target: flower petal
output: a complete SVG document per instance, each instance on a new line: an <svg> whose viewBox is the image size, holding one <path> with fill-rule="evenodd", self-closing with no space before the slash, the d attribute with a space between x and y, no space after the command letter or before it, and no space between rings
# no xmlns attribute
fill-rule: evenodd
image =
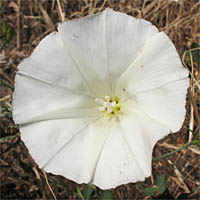
<svg viewBox="0 0 200 200"><path fill-rule="evenodd" d="M135 59L141 52L144 45L154 36L158 33L158 29L149 22L145 20L141 19L137 19L124 13L116 12L108 8L107 17L107 38L108 54L110 75L112 78L112 84L113 90L119 77Z"/></svg>
<svg viewBox="0 0 200 200"><path fill-rule="evenodd" d="M142 49L142 53L132 62L124 73L123 73L118 81L116 89L117 93L123 96L133 96L138 93L151 90L157 88L164 86L164 85L178 80L187 78L188 74L187 70L183 68L180 58L173 44L164 32L160 32L153 37L150 41L148 41Z"/></svg>
<svg viewBox="0 0 200 200"><path fill-rule="evenodd" d="M29 58L24 59L19 65L19 70L18 74L30 77L54 86L67 89L77 93L78 94L91 96L92 95L89 91L88 88L76 67L73 61L68 53L58 32L53 32L45 37L39 44L35 49Z"/></svg>
<svg viewBox="0 0 200 200"><path fill-rule="evenodd" d="M105 96L105 94L109 94L110 92L108 72L107 61L107 54L106 47L107 49L106 38L106 13L105 11L101 13L82 18L77 20L77 19L65 22L59 25L58 30L61 35L63 41L68 52L71 56L78 69L82 75L91 87L93 92L98 96Z"/></svg>
<svg viewBox="0 0 200 200"><path fill-rule="evenodd" d="M13 117L16 123L22 124L23 123L29 123L41 120L75 117L85 117L97 115L93 111L95 110L94 106L96 106L91 98L91 94L88 89L76 68L74 64L63 45L62 41L60 38L59 33L53 33L43 39L33 53L30 58L25 59L19 66L19 71L16 76L15 92L13 98Z"/></svg>
<svg viewBox="0 0 200 200"><path fill-rule="evenodd" d="M44 168L48 172L50 172L55 174L62 175L70 179L79 183L86 183L91 182L93 177L96 166L97 161L109 132L105 123L104 119L97 119L69 119L57 120L45 121L36 123L21 127L22 139L25 143L34 159L38 164L40 168Z"/></svg>
<svg viewBox="0 0 200 200"><path fill-rule="evenodd" d="M111 9L105 9L102 13L79 19L65 22L58 27L59 32L61 35L65 45L72 57L78 68L90 85L94 87L93 91L101 92L104 87L104 93L97 94L98 96L104 95L114 88L117 79L126 68L131 61L139 54L141 49L146 42L159 31L150 23L141 19L137 20L132 17L122 13L116 12Z"/></svg>
<svg viewBox="0 0 200 200"><path fill-rule="evenodd" d="M132 155L126 142L124 139L124 137L119 125L119 123L116 123L112 128L111 132L105 144L98 161L92 184L96 185L102 189L104 190L107 189L114 188L117 186L131 182L135 182L144 180L144 175L138 163Z"/></svg>
<svg viewBox="0 0 200 200"><path fill-rule="evenodd" d="M166 127L145 116L145 115L136 108L129 104L124 111L124 115L121 120L120 123L116 123L115 126L112 126L112 130L105 144L98 162L93 181L92 183L98 186L102 189L108 189L113 188L119 185L124 184L131 182L143 181L145 177L150 176L151 172L152 153L155 143L166 135L171 131Z"/></svg>
<svg viewBox="0 0 200 200"><path fill-rule="evenodd" d="M170 83L162 87L142 93L139 93L134 96L133 99L136 103L138 108L144 112L147 115L166 126L173 132L175 132L179 130L185 118L185 114L186 112L185 108L186 98L187 89L189 85L189 81L188 79L185 79Z"/></svg>
<svg viewBox="0 0 200 200"><path fill-rule="evenodd" d="M66 89L57 87L34 79L26 76L20 75L16 75L16 81L13 105L13 117L16 124L32 123L37 121L44 120L64 118L80 118L95 117L99 115L99 113L97 110L96 105L92 99L74 93Z"/></svg>
<svg viewBox="0 0 200 200"><path fill-rule="evenodd" d="M141 181L151 173L151 162L153 146L158 140L168 134L170 130L149 118L132 106L125 107L128 108L124 110L125 114L120 123L113 121L108 121L104 119L67 119L46 121L30 124L27 126L23 125L20 129L22 134L21 136L33 157L38 164L40 168L44 168L48 172L64 176L79 183L92 183L103 189L107 189L115 187L119 185L131 182Z"/></svg>
<svg viewBox="0 0 200 200"><path fill-rule="evenodd" d="M129 98L133 100L141 110L152 118L167 126L171 130L174 132L179 130L183 122L185 114L186 93L189 86L188 72L183 67L177 52L173 44L165 34L161 32L154 36L151 41L146 44L143 49L143 53L139 56L137 58L122 75L119 80L117 86L117 91L119 95L125 99Z"/></svg>

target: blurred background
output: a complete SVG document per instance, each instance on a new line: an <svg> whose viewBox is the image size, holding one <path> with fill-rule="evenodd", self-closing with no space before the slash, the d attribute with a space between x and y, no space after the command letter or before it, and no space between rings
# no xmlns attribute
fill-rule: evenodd
<svg viewBox="0 0 200 200"><path fill-rule="evenodd" d="M199 64L200 34L200 2L197 0L6 0L0 0L0 32L1 36L0 45L0 140L1 147L0 172L1 199L56 199L98 199L199 199L200 189L200 147L199 140L200 116L199 118L200 107L199 103L200 97L200 68ZM152 175L143 182L129 184L120 186L109 191L104 192L99 189L89 185L79 185L63 177L44 173L38 167L29 154L24 144L21 140L19 130L12 120L12 95L14 88L14 78L20 61L29 56L41 39L51 32L55 31L59 23L68 20L81 17L100 12L106 8L107 6L117 11L121 11L137 18L143 18L153 23L160 31L164 31L170 38L173 42L182 60L184 67L190 72L190 87L188 91L186 109L187 111L184 123L179 132L171 134L158 142L155 147L153 152Z"/></svg>

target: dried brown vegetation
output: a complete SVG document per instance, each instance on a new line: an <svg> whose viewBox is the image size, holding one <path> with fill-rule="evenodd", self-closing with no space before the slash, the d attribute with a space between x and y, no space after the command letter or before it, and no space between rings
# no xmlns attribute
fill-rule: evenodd
<svg viewBox="0 0 200 200"><path fill-rule="evenodd" d="M153 156L157 157L177 149L193 140L194 135L198 134L200 127L200 119L199 115L200 109L199 101L200 97L200 73L199 62L195 60L192 54L195 50L192 45L195 44L199 45L200 39L199 25L200 17L200 2L197 0L53 0L49 1L45 0L8 0L6 1L0 1L1 13L1 30L4 22L9 27L14 29L14 37L0 50L0 69L1 83L0 98L1 106L8 108L12 101L12 87L14 87L14 77L17 70L17 66L22 59L29 56L33 50L42 38L49 33L55 30L58 24L65 20L76 18L99 12L108 7L118 11L124 12L137 18L143 18L150 21L169 36L175 45L183 61L184 66L190 71L190 87L188 90L187 103L186 107L187 111L185 121L180 131L170 135L158 142L154 150ZM53 199L43 172L39 169L30 156L26 148L20 138L19 131L12 121L8 110L6 116L0 116L0 120L1 166L1 199ZM199 199L200 171L199 172L200 161L200 151L195 144L181 151L163 159L153 162L153 175L141 184L144 186L153 185L156 174L166 174L166 181L169 195L164 198L176 198L183 194L187 194L188 199ZM57 199L74 199L79 198L76 189L76 184L60 176L56 176L51 174L47 174L49 183ZM138 184L127 184L112 190L113 198L120 199L148 199L144 195ZM94 198L98 198L99 190L95 190ZM182 51L186 47L190 50L183 54ZM3 39L1 34L1 46L3 43Z"/></svg>

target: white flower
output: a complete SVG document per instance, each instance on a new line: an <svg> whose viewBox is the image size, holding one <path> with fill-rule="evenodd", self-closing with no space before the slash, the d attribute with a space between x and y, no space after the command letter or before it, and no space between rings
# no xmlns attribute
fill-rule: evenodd
<svg viewBox="0 0 200 200"><path fill-rule="evenodd" d="M125 183L140 181L151 174L152 151L156 142L171 132L175 132L181 127L185 114L185 99L188 86L188 74L182 65L175 48L164 32L158 32L157 28L147 21L116 12L110 9L106 9L102 13L62 23L58 28L58 32L54 32L43 39L30 57L24 60L19 66L19 71L16 75L16 82L13 100L13 116L16 123L20 124L21 136L23 140L39 167L55 174L61 175L79 183L91 183L103 189L109 189Z"/></svg>

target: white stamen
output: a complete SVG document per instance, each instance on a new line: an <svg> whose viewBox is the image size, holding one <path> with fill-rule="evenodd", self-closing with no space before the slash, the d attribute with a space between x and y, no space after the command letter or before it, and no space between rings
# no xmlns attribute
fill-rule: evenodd
<svg viewBox="0 0 200 200"><path fill-rule="evenodd" d="M107 109L108 114L109 113L113 112L112 111L112 110L109 106Z"/></svg>
<svg viewBox="0 0 200 200"><path fill-rule="evenodd" d="M109 103L110 99L110 96L105 96L105 98Z"/></svg>
<svg viewBox="0 0 200 200"><path fill-rule="evenodd" d="M104 107L108 107L109 105L109 103L108 102L104 102L103 105Z"/></svg>
<svg viewBox="0 0 200 200"><path fill-rule="evenodd" d="M120 107L117 111L117 108L118 103L115 100L114 102L110 96L106 96L102 99L101 98L97 98L96 97L95 102L99 104L98 109L98 110L102 112L106 112L108 114L113 114L113 115L119 112L118 111L119 109L120 111Z"/></svg>
<svg viewBox="0 0 200 200"><path fill-rule="evenodd" d="M105 111L105 107L101 106L103 107L98 107L98 110L102 112Z"/></svg>
<svg viewBox="0 0 200 200"><path fill-rule="evenodd" d="M98 98L97 99L96 97L95 102L101 105L105 104L104 103L104 101L102 99Z"/></svg>

